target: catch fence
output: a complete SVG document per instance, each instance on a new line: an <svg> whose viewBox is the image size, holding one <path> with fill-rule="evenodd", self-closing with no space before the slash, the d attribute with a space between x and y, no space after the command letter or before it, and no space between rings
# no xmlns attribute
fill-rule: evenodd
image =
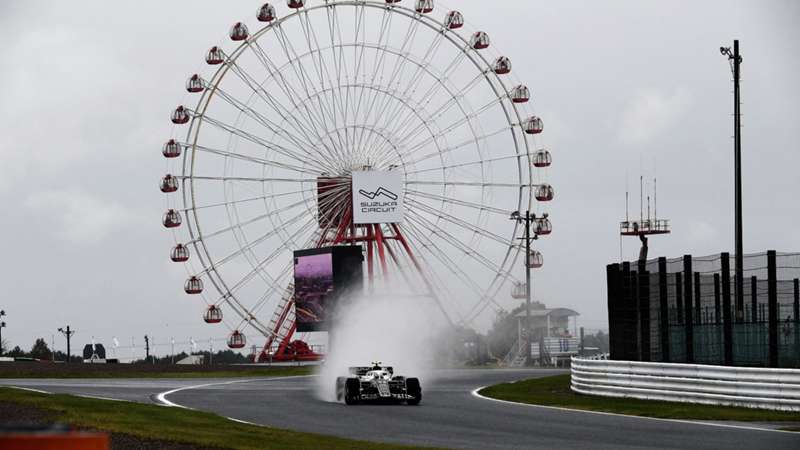
<svg viewBox="0 0 800 450"><path fill-rule="evenodd" d="M800 368L800 253L782 253L768 251L760 254L744 255L744 273L739 290L729 253L695 258L689 255L674 259L660 258L647 261L607 265L610 346L611 360L671 362L740 366Z"/></svg>

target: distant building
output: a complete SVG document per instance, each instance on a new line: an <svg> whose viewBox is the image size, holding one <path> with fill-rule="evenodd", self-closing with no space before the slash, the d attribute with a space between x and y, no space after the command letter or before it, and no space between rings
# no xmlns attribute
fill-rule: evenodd
<svg viewBox="0 0 800 450"><path fill-rule="evenodd" d="M537 360L543 365L559 366L567 363L571 357L578 355L580 343L579 339L570 329L570 318L574 318L572 324L572 330L576 330L578 312L568 308L545 308L543 304L537 302L533 304L530 312L531 322L531 337L530 341L532 359ZM514 346L504 360L507 365L514 366L522 366L525 361L524 342L523 335L525 328L526 311L524 310L515 315L518 326L518 344Z"/></svg>
<svg viewBox="0 0 800 450"><path fill-rule="evenodd" d="M89 363L106 363L106 352L104 346L101 344L88 344L84 346L83 352L83 356L84 362Z"/></svg>
<svg viewBox="0 0 800 450"><path fill-rule="evenodd" d="M204 362L204 355L190 355L176 362L176 364L181 365L202 365Z"/></svg>

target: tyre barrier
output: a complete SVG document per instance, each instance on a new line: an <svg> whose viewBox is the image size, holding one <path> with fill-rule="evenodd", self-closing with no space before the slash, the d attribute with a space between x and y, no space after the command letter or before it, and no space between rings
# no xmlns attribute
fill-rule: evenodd
<svg viewBox="0 0 800 450"><path fill-rule="evenodd" d="M800 370L794 369L755 368L669 363L661 363L586 359L574 357L571 362L571 390L581 394L718 405L793 411L800 411Z"/></svg>

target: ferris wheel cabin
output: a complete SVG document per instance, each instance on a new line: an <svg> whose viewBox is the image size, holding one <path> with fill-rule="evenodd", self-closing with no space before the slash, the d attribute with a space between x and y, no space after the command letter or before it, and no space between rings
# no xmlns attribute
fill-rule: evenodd
<svg viewBox="0 0 800 450"><path fill-rule="evenodd" d="M217 65L222 64L225 60L225 55L222 49L216 46L212 46L209 50L206 55L206 63L210 65Z"/></svg>
<svg viewBox="0 0 800 450"><path fill-rule="evenodd" d="M210 305L204 313L203 318L205 323L212 324L216 324L222 322L223 318L223 314L221 308L215 305Z"/></svg>
<svg viewBox="0 0 800 450"><path fill-rule="evenodd" d="M261 6L257 12L257 20L261 22L271 22L275 20L277 16L275 7L269 3L265 3L265 4Z"/></svg>

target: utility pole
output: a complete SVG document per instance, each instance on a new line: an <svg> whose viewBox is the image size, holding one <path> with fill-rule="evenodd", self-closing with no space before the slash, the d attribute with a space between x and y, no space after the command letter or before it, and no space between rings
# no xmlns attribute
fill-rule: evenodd
<svg viewBox="0 0 800 450"><path fill-rule="evenodd" d="M2 341L2 329L7 326L6 325L6 321L2 321L2 316L3 318L6 314L4 310L0 310L0 355L1 357L3 352Z"/></svg>
<svg viewBox="0 0 800 450"><path fill-rule="evenodd" d="M511 214L510 219L524 225L525 229L524 237L526 253L525 254L526 282L526 306L525 325L524 329L525 333L525 364L530 366L531 362L531 299L532 295L531 282L531 268L536 268L541 267L541 254L531 251L531 241L538 239L540 231L544 233L543 226L549 227L548 215L546 214L539 218L528 210L523 217L517 210ZM532 237L531 235L531 222L537 224Z"/></svg>
<svg viewBox="0 0 800 450"><path fill-rule="evenodd" d="M149 348L150 350L149 343L149 338L146 334L144 337L145 343L146 355L145 361L146 363L149 358Z"/></svg>
<svg viewBox="0 0 800 450"><path fill-rule="evenodd" d="M739 50L739 40L734 40L733 53L730 47L720 47L720 52L723 56L727 56L731 66L734 84L734 140L735 162L735 275L736 297L736 322L743 322L744 304L743 279L743 248L742 235L743 231L742 212L742 188L741 165L741 135L740 84L740 67L742 60Z"/></svg>
<svg viewBox="0 0 800 450"><path fill-rule="evenodd" d="M67 352L66 363L70 363L71 355L71 338L75 333L75 331L70 329L70 325L66 326L66 330L62 328L58 328L58 331L62 333L66 337L67 343Z"/></svg>

